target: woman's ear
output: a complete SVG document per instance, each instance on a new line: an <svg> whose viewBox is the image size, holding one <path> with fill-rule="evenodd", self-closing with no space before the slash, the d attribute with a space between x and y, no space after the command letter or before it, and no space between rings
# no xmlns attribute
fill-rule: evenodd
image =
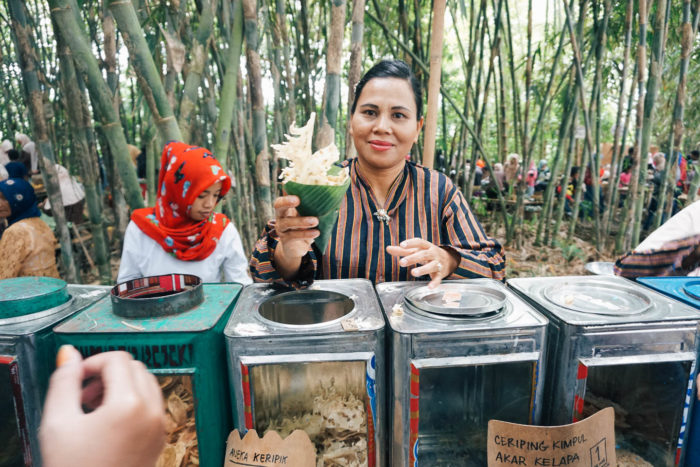
<svg viewBox="0 0 700 467"><path fill-rule="evenodd" d="M422 117L418 120L417 124L416 135L413 142L416 143L418 142L418 137L422 128L424 124L424 117Z"/></svg>

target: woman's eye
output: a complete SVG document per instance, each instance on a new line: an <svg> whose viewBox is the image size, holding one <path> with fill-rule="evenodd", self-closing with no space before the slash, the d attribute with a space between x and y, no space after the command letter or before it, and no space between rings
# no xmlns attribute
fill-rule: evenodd
<svg viewBox="0 0 700 467"><path fill-rule="evenodd" d="M401 119L406 117L403 113L397 112L395 113L394 114L394 118Z"/></svg>
<svg viewBox="0 0 700 467"><path fill-rule="evenodd" d="M375 111L370 109L367 109L362 112L366 115L371 116L377 115Z"/></svg>

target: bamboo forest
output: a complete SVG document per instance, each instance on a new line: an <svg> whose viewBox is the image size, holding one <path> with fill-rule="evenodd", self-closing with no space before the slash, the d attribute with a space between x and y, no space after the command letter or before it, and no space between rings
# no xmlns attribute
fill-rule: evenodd
<svg viewBox="0 0 700 467"><path fill-rule="evenodd" d="M26 138L34 143L38 163L27 174L40 202L50 201L42 216L55 232L57 263L61 278L70 283L115 284L126 229L133 210L156 204L161 152L170 140L208 148L231 178L231 188L218 206L237 228L247 258L268 221L275 217L274 200L282 194L280 172L289 162L275 156L272 146L284 142L291 125L303 126L315 112L314 150L335 142L342 161L357 155L348 130L355 87L363 73L383 58L406 61L421 84L426 121L409 155L412 161L446 174L462 193L486 232L506 247L506 276L564 275L569 272L582 273L584 262L611 261L635 247L676 212L696 201L699 186L700 112L698 25L700 18L700 0L374 0L6 0L0 3L0 137L21 153ZM77 218L61 190L62 177L80 185L85 198Z"/></svg>

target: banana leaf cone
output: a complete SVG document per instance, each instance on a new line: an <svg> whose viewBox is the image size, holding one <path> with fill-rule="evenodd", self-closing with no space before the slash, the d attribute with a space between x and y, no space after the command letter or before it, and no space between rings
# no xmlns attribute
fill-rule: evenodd
<svg viewBox="0 0 700 467"><path fill-rule="evenodd" d="M342 185L310 185L293 182L287 182L282 186L288 195L297 195L300 199L300 205L296 208L301 216L313 216L319 219L318 227L320 234L314 241L319 250L324 254L328 243L331 237L333 229L337 220L340 206L350 183L349 177Z"/></svg>

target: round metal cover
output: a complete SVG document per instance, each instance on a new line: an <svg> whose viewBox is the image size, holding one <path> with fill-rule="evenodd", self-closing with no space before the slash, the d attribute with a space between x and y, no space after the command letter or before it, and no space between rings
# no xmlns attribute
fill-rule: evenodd
<svg viewBox="0 0 700 467"><path fill-rule="evenodd" d="M197 306L204 301L204 294L201 279L195 275L175 274L153 276L131 280L119 284L112 288L110 296L112 301L114 314L128 318L149 318L172 315L184 312Z"/></svg>
<svg viewBox="0 0 700 467"><path fill-rule="evenodd" d="M482 317L498 313L505 305L507 299L505 293L496 289L481 285L458 283L445 283L432 290L426 286L416 288L411 290L405 295L404 300L410 308L427 313L455 317Z"/></svg>
<svg viewBox="0 0 700 467"><path fill-rule="evenodd" d="M651 307L651 301L644 293L626 285L611 282L588 280L582 277L580 282L574 283L567 282L555 284L548 287L543 292L546 299L557 306L581 313L618 316L632 315L642 313Z"/></svg>
<svg viewBox="0 0 700 467"><path fill-rule="evenodd" d="M18 277L0 281L0 319L13 318L52 309L69 301L70 297L66 282L59 279L47 277Z"/></svg>
<svg viewBox="0 0 700 467"><path fill-rule="evenodd" d="M613 276L615 275L614 270L614 262L609 262L598 261L586 263L585 268L588 272L594 275Z"/></svg>
<svg viewBox="0 0 700 467"><path fill-rule="evenodd" d="M697 300L700 300L700 281L692 281L685 285L683 288L686 294L691 297Z"/></svg>

